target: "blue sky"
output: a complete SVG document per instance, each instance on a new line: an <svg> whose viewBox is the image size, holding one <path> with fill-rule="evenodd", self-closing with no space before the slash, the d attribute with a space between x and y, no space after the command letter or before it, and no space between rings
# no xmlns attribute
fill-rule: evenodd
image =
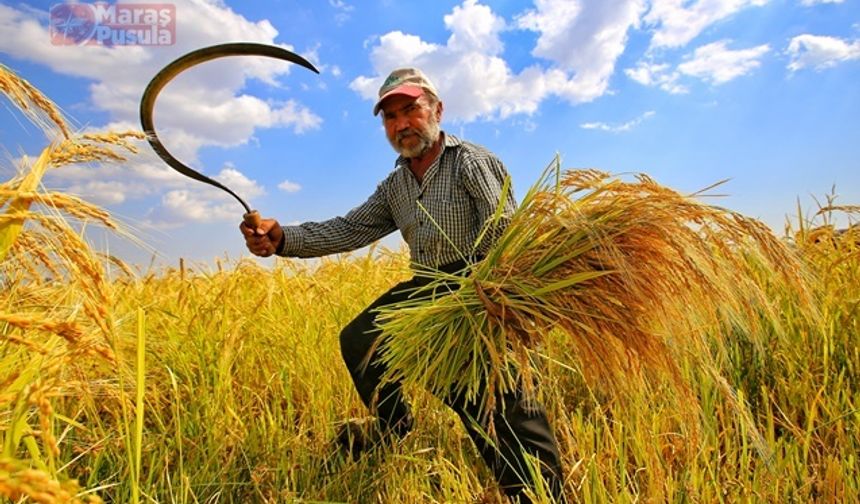
<svg viewBox="0 0 860 504"><path fill-rule="evenodd" d="M176 43L169 46L52 46L47 27L50 2L0 2L0 60L54 99L82 129L138 129L137 106L144 86L159 69L183 53L218 42L253 41L283 45L309 58L322 70L320 75L264 59L238 58L209 63L180 76L163 91L155 112L161 139L176 156L230 186L264 214L285 223L324 219L342 214L363 201L392 168L395 157L371 108L380 81L394 66L419 65L435 81L446 107L442 129L489 147L505 161L520 196L558 151L566 168L591 167L614 172L645 172L669 187L691 192L730 177L716 203L761 219L781 233L786 215L795 213L797 198L808 211L835 186L842 204L860 204L860 9L856 0L572 0L425 2L327 0L316 2L176 2ZM239 258L246 250L237 228L243 209L218 191L175 174L143 145L144 153L125 165L73 167L55 171L45 183L103 204L136 231L149 248L95 236L96 241L133 263L148 264L155 250L159 264L175 264L178 257L209 263L215 257ZM37 153L47 139L5 106L0 112L0 142L7 153L3 176L11 175L15 157ZM396 247L398 235L385 241Z"/></svg>

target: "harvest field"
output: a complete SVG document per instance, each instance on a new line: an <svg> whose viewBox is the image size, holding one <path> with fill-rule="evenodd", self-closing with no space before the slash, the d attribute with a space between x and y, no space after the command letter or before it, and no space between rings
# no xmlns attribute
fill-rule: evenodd
<svg viewBox="0 0 860 504"><path fill-rule="evenodd" d="M403 251L324 259L314 266L298 260L277 260L270 271L251 261L138 272L94 249L85 239L85 228L98 225L122 231L105 211L67 194L47 191L39 183L45 171L80 162L116 162L134 154L140 134L75 135L46 97L1 67L0 88L13 103L46 129L52 142L38 159L27 160L19 175L0 184L0 439L0 493L13 502L432 502L502 502L499 493L456 417L419 386L410 386L418 427L403 440L352 460L332 442L342 420L367 416L342 363L336 335L347 322L409 270ZM576 332L543 323L538 343L514 348L530 362L562 449L566 495L576 502L857 502L860 498L860 346L860 227L838 233L831 221L834 215L856 216L859 207L826 205L810 220L802 210L781 239L766 236L750 222L727 220L722 232L747 230L760 248L748 248L738 234L721 243L707 220L682 224L692 236L704 236L701 250L684 241L692 258L706 249L738 268L704 280L691 277L702 265L691 260L690 278L670 277L676 270L654 268L653 277L633 279L676 290L645 323L618 318L637 334L663 336L657 347L617 339L625 359L606 363L584 350ZM631 188L668 202L683 201L645 178ZM602 190L606 183L592 172L571 172L566 180ZM558 279L553 294L572 296L571 286ZM725 291L685 293L717 281ZM577 289L605 288L584 278ZM510 240L506 250L527 245ZM685 320L661 320L671 314ZM634 310L625 302L617 310Z"/></svg>

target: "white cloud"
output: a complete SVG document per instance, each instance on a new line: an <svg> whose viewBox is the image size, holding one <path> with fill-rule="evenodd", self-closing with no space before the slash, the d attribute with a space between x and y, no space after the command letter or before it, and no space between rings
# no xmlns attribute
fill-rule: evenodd
<svg viewBox="0 0 860 504"><path fill-rule="evenodd" d="M627 34L630 28L638 27L640 17L645 11L645 0L605 0L601 1L567 0L536 0L536 9L526 12L518 18L519 26L540 33L532 55L556 62L562 69L574 72L574 77L559 94L575 102L589 101L604 94L608 87L608 81L614 71L616 59L623 53L627 40Z"/></svg>
<svg viewBox="0 0 860 504"><path fill-rule="evenodd" d="M301 186L297 183L287 180L282 181L277 187L283 191L289 193L293 193L297 192L301 190Z"/></svg>
<svg viewBox="0 0 860 504"><path fill-rule="evenodd" d="M184 161L195 160L198 148L207 145L230 147L248 143L256 128L291 127L296 134L320 127L322 119L292 99L283 104L269 103L251 95L229 96L219 96L217 92L211 93L204 89L190 90L182 95L166 93L158 99L155 121L159 136L171 152ZM169 110L172 117L162 118L162 110Z"/></svg>
<svg viewBox="0 0 860 504"><path fill-rule="evenodd" d="M208 198L209 194L215 194L214 189L208 193L189 190L171 190L164 194L161 200L161 206L155 208L147 214L145 222L156 228L169 228L190 222L198 222L205 223L223 221L236 221L241 214L241 207L233 200L225 202L223 197Z"/></svg>
<svg viewBox="0 0 860 504"><path fill-rule="evenodd" d="M445 105L445 116L460 122L508 117L517 114L533 114L543 100L552 95L559 96L573 103L587 102L605 94L617 59L623 51L629 28L636 25L644 6L644 0L614 0L603 2L573 2L578 8L570 10L570 0L538 0L536 8L518 15L516 25L540 33L534 54L551 62L549 69L534 64L516 73L500 55L503 49L500 34L508 24L487 6L472 0L466 0L443 19L451 34L444 45L426 41L417 36L395 30L367 41L371 47L370 58L375 74L355 78L349 86L367 100L375 100L380 84L392 69L404 66L416 66L422 68L439 90Z"/></svg>
<svg viewBox="0 0 860 504"><path fill-rule="evenodd" d="M673 69L669 63L657 63L647 59L639 61L634 68L625 69L625 74L634 81L646 86L657 86L672 94L688 93L688 88L679 81L685 76L694 77L715 85L719 85L749 73L760 66L762 57L770 50L769 45L761 45L747 49L733 50L726 48L730 41L723 40L699 47L691 54L685 55L685 61Z"/></svg>
<svg viewBox="0 0 860 504"><path fill-rule="evenodd" d="M88 181L82 183L69 186L63 191L81 197L91 202L102 205L114 204L118 204L126 201L128 193L134 192L145 191L144 183L131 184L118 181Z"/></svg>
<svg viewBox="0 0 860 504"><path fill-rule="evenodd" d="M651 48L671 47L681 47L685 45L696 37L709 26L728 17L745 8L765 5L768 0L652 0L650 9L644 19L647 24L655 26L655 31L651 41Z"/></svg>
<svg viewBox="0 0 860 504"><path fill-rule="evenodd" d="M736 50L731 50L726 47L730 41L723 40L702 46L696 49L690 60L678 65L678 71L683 74L699 78L718 86L748 73L761 65L760 58L771 49L766 44L746 49Z"/></svg>
<svg viewBox="0 0 860 504"><path fill-rule="evenodd" d="M640 124L645 120L655 115L655 111L647 111L641 115L627 122L619 124L610 124L602 122L591 122L580 124L580 127L584 129L591 129L615 133L626 132L631 130Z"/></svg>
<svg viewBox="0 0 860 504"><path fill-rule="evenodd" d="M335 17L334 15L335 22L338 26L342 26L344 24L350 19L351 15L354 10L354 6L348 4L342 0L329 0L329 5L335 9Z"/></svg>
<svg viewBox="0 0 860 504"><path fill-rule="evenodd" d="M329 0L329 4L336 9L351 12L354 10L354 7L348 4L342 0Z"/></svg>
<svg viewBox="0 0 860 504"><path fill-rule="evenodd" d="M426 56L438 54L443 48L439 45L425 42L418 36L406 34L399 31L392 31L378 38L378 44L371 49L371 59L375 67L392 69L403 65L403 61L420 60ZM385 76L381 76L377 88L381 83Z"/></svg>
<svg viewBox="0 0 860 504"><path fill-rule="evenodd" d="M805 68L813 68L819 71L847 61L860 59L860 41L856 40L851 42L835 37L803 34L792 38L786 51L790 56L791 60L788 65L788 70L795 71Z"/></svg>
<svg viewBox="0 0 860 504"><path fill-rule="evenodd" d="M177 21L181 34L174 45L153 47L133 46L55 46L50 43L46 12L0 5L0 51L9 56L45 65L57 73L91 79L89 105L109 116L110 124L95 129L137 129L139 100L145 86L158 70L177 57L193 49L229 40L239 40L272 44L278 32L267 20L253 22L236 13L222 2L176 0ZM250 142L257 128L288 127L298 134L321 127L322 119L296 100L266 101L240 92L249 79L257 79L277 87L279 79L288 74L293 65L268 58L225 58L191 69L175 79L160 93L155 113L155 120L161 140L177 158L192 166L196 164L198 150L205 146L232 147ZM190 184L159 161L146 146L142 153L120 167L108 164L98 167L68 167L53 174L51 180L109 203L119 203L128 199L155 195L170 189L174 195L161 201L175 205L196 198L193 192L182 199ZM228 169L218 175L244 182ZM97 178L99 183L88 182Z"/></svg>
<svg viewBox="0 0 860 504"><path fill-rule="evenodd" d="M186 179L186 188L169 190L161 197L160 206L152 208L147 214L145 220L147 224L157 228L169 228L190 222L201 222L236 221L243 211L239 204L232 196L218 188ZM265 190L255 181L247 177L232 165L228 163L219 173L212 178L222 183L238 194L244 200L250 203L250 198L265 194Z"/></svg>
<svg viewBox="0 0 860 504"><path fill-rule="evenodd" d="M810 6L818 4L828 4L832 3L836 4L843 3L845 0L801 0L801 4L805 6Z"/></svg>
<svg viewBox="0 0 860 504"><path fill-rule="evenodd" d="M49 171L45 177L45 184L52 189L66 191L100 204L116 204L152 196L168 189L190 187L189 180L169 167L162 161L146 146L145 142L140 141L136 143L141 148L141 152L135 155L129 156L127 161L120 163L105 162L97 165L89 164L76 164L65 166L60 170ZM85 128L83 132L92 132L108 130L121 131L136 129L138 125L125 122L114 122L99 128Z"/></svg>
<svg viewBox="0 0 860 504"><path fill-rule="evenodd" d="M474 0L467 0L460 6L455 6L451 14L444 16L445 27L452 32L447 44L449 49L463 52L474 51L489 55L499 55L503 49L503 45L498 35L506 27L504 19L494 14L488 6L479 4Z"/></svg>
<svg viewBox="0 0 860 504"><path fill-rule="evenodd" d="M654 63L646 61L640 61L635 68L631 68L625 69L625 74L633 80L645 86L658 86L662 89L672 94L680 94L687 93L689 89L677 82L682 75L676 70L670 70L670 65L666 63Z"/></svg>
<svg viewBox="0 0 860 504"><path fill-rule="evenodd" d="M234 220L241 208L232 196L221 190L183 176L168 166L148 149L121 163L104 162L97 165L79 164L65 166L60 170L49 171L45 177L45 185L50 188L78 195L96 203L106 205L117 204L161 195L162 206L167 201L176 207L181 201L199 202L207 208L215 208L205 220L210 221L222 219ZM204 168L194 166L197 171L224 184L249 203L251 199L265 194L264 188L255 181L250 179L232 164L228 162L214 175L206 172ZM177 227L183 223L183 216L187 216L186 221L200 219L198 212L176 212L157 207L150 210L146 217L148 224L158 227ZM111 123L103 128L118 131L130 129L135 125L124 123ZM87 128L84 132L96 131L96 128Z"/></svg>
<svg viewBox="0 0 860 504"><path fill-rule="evenodd" d="M303 57L313 64L314 67L322 74L329 72L337 78L341 73L341 69L335 65L328 65L321 62L318 52L321 46L321 43L317 43L312 46L305 49L302 54ZM318 80L318 87L325 90L325 82L322 80ZM310 89L310 86L302 82L301 87L304 91Z"/></svg>
<svg viewBox="0 0 860 504"><path fill-rule="evenodd" d="M548 67L535 64L515 73L501 56L504 50L499 34L512 25L476 0L466 0L443 19L450 36L444 45L424 40L417 36L396 31L368 40L375 75L357 77L350 86L368 100L374 99L379 86L389 71L398 66L412 65L421 67L435 82L446 105L446 116L465 122L481 119L504 118L514 114L532 115L545 98L556 95L574 104L591 101L610 92L609 85L618 59L626 48L629 32L644 23L653 28L651 47L645 61L624 71L630 78L645 85L658 86L669 93L686 93L688 88L679 81L685 76L698 78L714 84L722 84L747 73L760 65L761 58L770 48L765 45L739 50L728 50L725 40L700 47L688 60L673 68L669 63L654 61L654 48L683 47L710 26L750 7L766 5L767 0L535 0L534 7L515 16L513 25L539 34L531 55L551 63Z"/></svg>
<svg viewBox="0 0 860 504"><path fill-rule="evenodd" d="M366 99L373 100L377 97L378 88L391 70L404 66L416 66L421 68L435 84L445 104L445 117L468 122L481 117L491 117L501 113L501 109L533 112L537 107L538 100L534 100L520 88L517 93L511 91L517 83L506 63L501 58L472 51L464 52L453 51L446 47L426 42L416 36L395 31L379 37L377 45L371 49L370 59L376 74L372 76L359 76L351 82L350 87Z"/></svg>
<svg viewBox="0 0 860 504"><path fill-rule="evenodd" d="M225 167L223 167L220 173L212 178L225 185L245 199L253 198L265 194L265 190L255 181L248 178L231 164L228 163Z"/></svg>

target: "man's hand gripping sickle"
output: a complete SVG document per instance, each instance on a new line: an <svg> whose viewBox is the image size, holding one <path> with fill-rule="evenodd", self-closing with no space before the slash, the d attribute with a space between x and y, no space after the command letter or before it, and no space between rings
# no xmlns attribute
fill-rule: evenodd
<svg viewBox="0 0 860 504"><path fill-rule="evenodd" d="M245 236L249 250L254 254L266 257L274 253L283 238L283 233L276 221L270 219L262 220L257 210L251 210L247 203L231 190L219 182L199 173L185 165L170 154L160 141L155 131L153 120L155 100L162 88L177 75L188 68L210 60L228 56L264 56L289 61L304 67L318 74L318 70L307 60L281 47L254 43L228 43L195 50L175 60L162 69L149 83L142 96L140 107L140 115L142 127L152 148L168 165L184 175L194 179L223 189L239 201L246 211L243 217L242 231Z"/></svg>
<svg viewBox="0 0 860 504"><path fill-rule="evenodd" d="M271 219L262 219L256 227L252 227L246 220L240 224L240 230L245 238L246 244L250 252L258 256L264 257L268 257L274 254L282 244L282 242L285 238L283 231L278 221Z"/></svg>

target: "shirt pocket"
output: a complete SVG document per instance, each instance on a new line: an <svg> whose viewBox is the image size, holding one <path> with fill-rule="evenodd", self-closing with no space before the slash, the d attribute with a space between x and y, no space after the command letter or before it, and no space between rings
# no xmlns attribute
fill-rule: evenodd
<svg viewBox="0 0 860 504"><path fill-rule="evenodd" d="M475 211L473 202L466 192L460 193L453 192L449 197L438 200L432 208L428 209L435 223L428 223L431 229L427 229L429 241L428 245L432 250L449 249L452 243L461 252L466 252L473 238L475 221Z"/></svg>
<svg viewBox="0 0 860 504"><path fill-rule="evenodd" d="M400 230L404 240L406 243L411 245L415 243L418 224L413 216L402 215L399 220L395 224Z"/></svg>

